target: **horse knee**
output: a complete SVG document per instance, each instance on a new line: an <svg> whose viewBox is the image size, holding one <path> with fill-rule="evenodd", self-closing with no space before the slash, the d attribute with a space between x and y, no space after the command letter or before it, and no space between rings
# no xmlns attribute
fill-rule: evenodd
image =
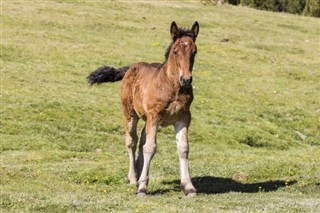
<svg viewBox="0 0 320 213"><path fill-rule="evenodd" d="M144 145L143 148L143 152L146 153L155 154L157 147L157 145L155 144L151 145Z"/></svg>
<svg viewBox="0 0 320 213"><path fill-rule="evenodd" d="M132 136L127 136L126 141L126 146L128 149L132 149L132 147L135 151L136 147L138 138L137 135L130 135Z"/></svg>
<svg viewBox="0 0 320 213"><path fill-rule="evenodd" d="M128 143L127 141L126 146L126 147L128 150L132 150L131 149L135 151L136 149L136 144L132 143L134 142Z"/></svg>

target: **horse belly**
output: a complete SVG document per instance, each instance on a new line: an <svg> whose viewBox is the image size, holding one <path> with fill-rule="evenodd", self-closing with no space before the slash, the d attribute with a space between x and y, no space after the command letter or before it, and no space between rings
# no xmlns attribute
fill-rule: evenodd
<svg viewBox="0 0 320 213"><path fill-rule="evenodd" d="M165 114L162 120L161 125L161 126L166 127L166 126L174 124L175 122L179 120L180 115L176 114L172 115L168 114Z"/></svg>

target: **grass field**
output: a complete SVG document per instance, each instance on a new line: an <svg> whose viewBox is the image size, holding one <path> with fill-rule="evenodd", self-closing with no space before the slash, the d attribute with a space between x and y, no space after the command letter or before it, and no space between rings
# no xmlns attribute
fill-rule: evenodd
<svg viewBox="0 0 320 213"><path fill-rule="evenodd" d="M200 5L200 1L13 1L1 1L1 212L223 212L320 212L320 19L280 13L265 12L243 7L224 6L218 7ZM163 61L165 51L170 42L169 28L173 19L179 24L189 27L197 20L201 26L197 41L198 51L193 73L194 101L192 107L193 118L190 129L190 168L194 183L199 193L197 197L186 198L179 189L179 165L173 128L161 128L158 134L158 150L152 162L149 187L150 195L143 199L135 198L135 187L127 183L128 158L124 143L124 133L120 99L120 83L106 84L91 87L87 85L86 75L102 64L119 67L142 61Z"/></svg>

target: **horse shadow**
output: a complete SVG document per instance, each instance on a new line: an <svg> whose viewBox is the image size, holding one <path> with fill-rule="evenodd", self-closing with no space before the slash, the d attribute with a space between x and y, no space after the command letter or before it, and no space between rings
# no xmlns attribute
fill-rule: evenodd
<svg viewBox="0 0 320 213"><path fill-rule="evenodd" d="M242 183L234 180L230 178L226 178L207 176L197 177L192 178L193 184L197 190L198 194L220 194L232 192L250 193L265 192L270 192L278 190L280 188L287 187L296 183L297 181L293 180L289 181L279 180L274 180L262 182L250 183ZM176 180L168 181L163 181L161 184L174 186L170 189L157 190L150 193L154 195L159 194L163 194L167 193L171 191L180 191L180 180Z"/></svg>

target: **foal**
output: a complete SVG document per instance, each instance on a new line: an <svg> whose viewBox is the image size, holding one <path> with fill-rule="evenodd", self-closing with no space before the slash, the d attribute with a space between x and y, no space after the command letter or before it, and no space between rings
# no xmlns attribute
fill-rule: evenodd
<svg viewBox="0 0 320 213"><path fill-rule="evenodd" d="M130 166L128 177L129 182L133 184L137 184L137 195L146 195L149 176L150 163L157 149L156 134L159 126L165 126L173 124L176 135L177 146L180 164L181 187L184 193L189 196L196 195L196 190L191 181L188 166L188 155L189 151L188 138L188 130L191 119L190 106L193 100L192 81L192 70L197 49L195 41L199 31L199 26L196 21L190 30L178 28L175 22L172 22L170 30L171 36L173 40L166 53L166 60L163 64L159 63L154 63L150 64L143 62L135 64L129 67L125 67L118 70L111 67L101 67L87 77L90 84L106 82L114 82L122 79L121 94L122 107L125 119L126 139L126 145L129 155ZM135 162L135 156L138 138L137 133L137 123L141 117L146 123L141 133L138 156Z"/></svg>

